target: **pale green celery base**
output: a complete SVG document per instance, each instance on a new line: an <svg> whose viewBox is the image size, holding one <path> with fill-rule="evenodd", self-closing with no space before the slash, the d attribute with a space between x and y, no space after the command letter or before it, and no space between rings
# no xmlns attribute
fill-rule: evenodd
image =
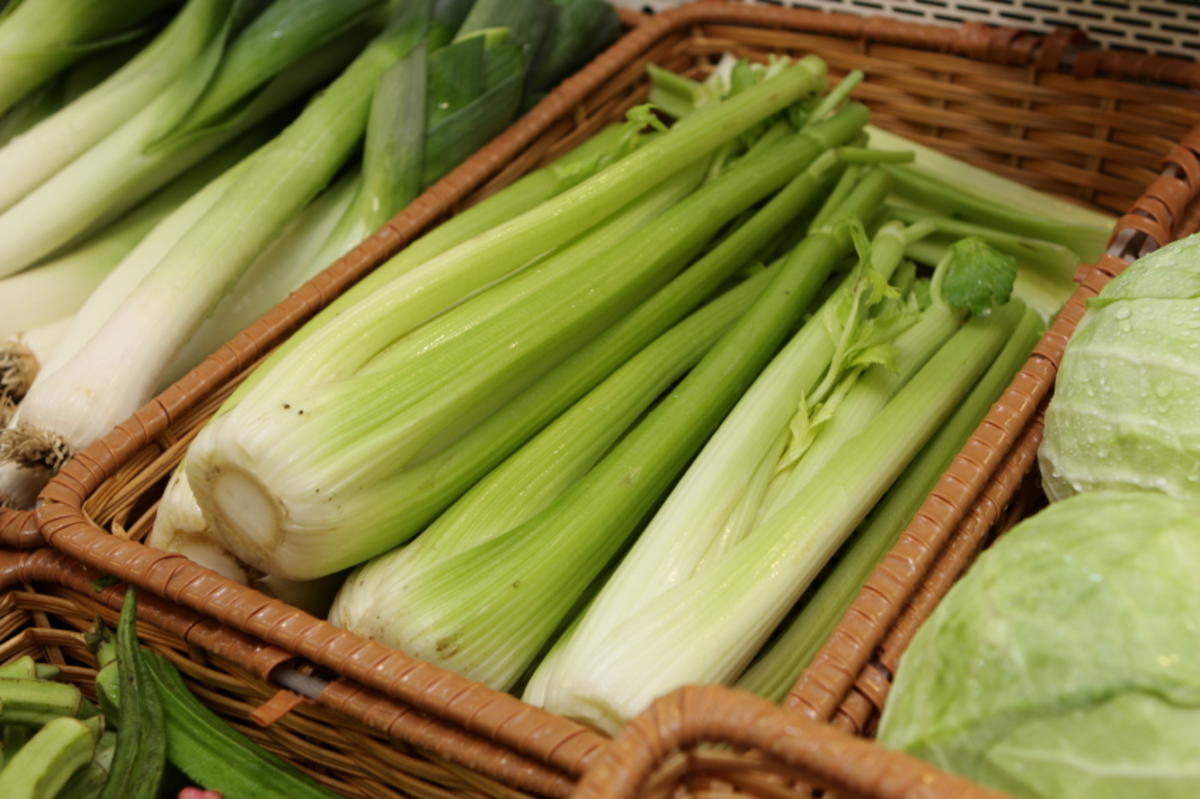
<svg viewBox="0 0 1200 799"><path fill-rule="evenodd" d="M844 547L832 570L802 604L798 613L787 629L738 680L736 686L780 703L841 619L876 564L891 547L945 469L1028 356L1044 329L1032 312L1028 312L995 361L947 423L934 436Z"/></svg>
<svg viewBox="0 0 1200 799"><path fill-rule="evenodd" d="M282 522L289 516L287 509L259 481L252 473L226 465L211 480L213 514L209 518L216 530L220 531L222 518L231 516L243 521L237 552L239 559L252 565L266 562L280 543Z"/></svg>
<svg viewBox="0 0 1200 799"><path fill-rule="evenodd" d="M560 675L588 668L591 652L622 623L622 616L691 575L705 556L712 554L726 517L734 510L754 470L747 462L757 463L761 452L778 440L797 408L799 396L811 392L827 368L835 346L828 330L835 328L836 314L854 292L854 276L844 278L834 293L774 359L742 397L638 539L565 645L559 647L552 664L543 664L530 682L530 690L542 692L546 683L562 679ZM886 280L898 266L905 242L902 226L893 225L877 234L871 264ZM729 463L744 464L731 475Z"/></svg>
<svg viewBox="0 0 1200 799"><path fill-rule="evenodd" d="M773 273L766 270L702 308L638 353L497 468L491 471L409 545L380 556L358 571L339 595L336 606L340 625L356 631L363 622L374 637L383 633L399 606L389 595L389 586L419 584L423 573L442 561L504 534L533 518L584 476L614 443L643 415L654 400L692 366L755 299ZM386 633L389 640L404 640L393 631Z"/></svg>
<svg viewBox="0 0 1200 799"><path fill-rule="evenodd" d="M638 609L636 616L612 628L619 631L595 649L590 667L546 695L548 710L599 725L609 723L608 718L590 716L593 707L616 708L624 719L642 710L653 698L685 683L729 681L736 676L841 542L991 362L1024 310L1013 305L982 322L968 324L911 380L808 490L737 547L719 567L680 585Z"/></svg>

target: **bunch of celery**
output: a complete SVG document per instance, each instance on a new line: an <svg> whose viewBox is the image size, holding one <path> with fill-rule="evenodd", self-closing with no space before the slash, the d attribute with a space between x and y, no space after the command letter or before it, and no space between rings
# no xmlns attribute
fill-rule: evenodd
<svg viewBox="0 0 1200 799"><path fill-rule="evenodd" d="M547 420L540 405L525 402L524 392L669 282L725 225L777 190L829 145L856 135L866 114L854 108L814 130L778 137L696 188L709 172L709 153L822 85L824 64L807 58L775 77L665 132L588 178L531 209L418 264L410 263L407 251L373 274L370 291L350 295L327 309L279 351L198 436L186 458L187 478L214 535L238 558L259 571L291 579L312 578L356 564L409 538L493 464ZM712 290L711 281L692 290L672 311L684 312ZM502 428L491 421L514 405L529 404ZM447 468L425 470L435 460Z"/></svg>
<svg viewBox="0 0 1200 799"><path fill-rule="evenodd" d="M502 2L407 3L386 15L363 1L357 11L308 0L275 0L236 40L233 51L256 32L270 37L271 49L256 45L260 61L285 48L278 40L313 35L319 20L341 55L359 47L370 29L383 29L332 84L281 133L192 194L150 230L129 221L150 215L140 208L83 245L125 255L67 326L30 388L28 375L8 380L10 400L27 392L0 444L0 495L11 504L27 504L38 486L66 457L124 419L163 385L177 378L309 277L355 245L514 119L533 74L558 74L543 55L547 29L568 37L574 29L550 24L567 12L612 31L613 10L597 0L526 0L519 4L521 30L498 26ZM229 127L211 111L221 72L177 127L147 146L150 153L207 138L210 131ZM87 268L93 274L111 266L86 253L65 256L79 267L43 264L11 279L60 286ZM29 365L22 347L44 337L27 328L23 339L0 353L0 364ZM151 200L145 205L163 213L166 202ZM361 161L352 157L366 131ZM173 184L162 195L181 199ZM228 121L238 122L256 100ZM226 28L236 24L235 13L225 19ZM302 54L296 41L288 57Z"/></svg>
<svg viewBox="0 0 1200 799"><path fill-rule="evenodd" d="M922 220L911 223L903 166L851 164L755 302L657 405L622 407L617 397L633 403L632 374L652 348L633 359L476 484L407 546L369 561L350 575L333 604L330 620L501 689L525 684L526 700L612 731L657 695L688 682L734 681L827 563L918 453L922 453L806 606L793 630L762 662L777 682L794 680L804 650L836 620L933 477L1031 349L1043 323L1018 300L1007 302L1019 272L1003 245L1020 245L1026 272L1035 253L1054 252L1053 245L1027 237L1032 219L1013 214L1004 231L976 224L966 231L954 217L976 207L975 198L939 182L943 215L926 208ZM844 161L893 159L842 147L810 164L791 189ZM918 278L909 254L923 245L938 258L932 279ZM710 255L738 238L787 194L786 189L725 237ZM819 290L828 295L781 350L776 351ZM859 263L843 275L832 272L854 242ZM640 521L687 466L687 470L647 526ZM807 117L810 133L826 124L820 103ZM606 577L615 555L633 539L632 548ZM662 388L643 376L641 388L657 397ZM1055 280L1066 270L1065 260L1050 262ZM1065 286L1044 301L1062 303ZM224 538L239 557L247 550Z"/></svg>

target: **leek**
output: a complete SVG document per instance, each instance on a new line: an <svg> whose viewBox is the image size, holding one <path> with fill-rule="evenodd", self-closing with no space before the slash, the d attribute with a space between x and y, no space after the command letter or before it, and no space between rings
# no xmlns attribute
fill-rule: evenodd
<svg viewBox="0 0 1200 799"><path fill-rule="evenodd" d="M315 30L300 17L292 26L281 26L271 13L273 8L294 6L298 14L310 0L280 0L241 32L226 52L231 20L218 12L233 0L191 0L185 11L194 9L203 25L190 27L191 38L202 45L201 51L171 83L123 124L43 181L0 215L0 276L20 270L79 235L111 219L232 138L316 87L347 62L349 53L359 51L362 36L354 31L325 44L329 30ZM340 30L344 23L343 3L334 3L324 17ZM221 124L196 129L220 111L233 115ZM222 62L244 65L236 77L221 68ZM219 97L226 107L209 109L206 97ZM191 119L197 107L209 113L203 120ZM39 139L37 127L21 139ZM103 89L104 85L80 99L80 103ZM6 150L20 143L15 139Z"/></svg>
<svg viewBox="0 0 1200 799"><path fill-rule="evenodd" d="M190 170L111 225L68 252L11 277L0 280L0 336L6 336L76 313L97 287L161 221L240 158L263 141L270 130L264 126L259 126Z"/></svg>
<svg viewBox="0 0 1200 799"><path fill-rule="evenodd" d="M1027 358L1041 334L1042 327L1027 315L978 383L945 424L934 435L846 544L817 586L798 603L798 611L784 630L737 681L736 686L780 703L839 622L877 564L890 549L962 446Z"/></svg>
<svg viewBox="0 0 1200 799"><path fill-rule="evenodd" d="M84 0L64 7L61 0L21 0L5 10L0 18L0 115L33 89L90 51L118 43L136 34L138 24L171 0Z"/></svg>
<svg viewBox="0 0 1200 799"><path fill-rule="evenodd" d="M17 332L0 341L0 403L7 407L21 400L31 387L40 367L63 337L72 319L68 316Z"/></svg>
<svg viewBox="0 0 1200 799"><path fill-rule="evenodd" d="M121 67L145 44L141 41L134 40L84 59L25 97L6 112L0 115L0 149L8 144L11 140L57 112L105 80Z"/></svg>
<svg viewBox="0 0 1200 799"><path fill-rule="evenodd" d="M389 638L405 648L500 689L511 686L558 628L592 581L633 532L638 523L769 358L850 244L844 220L870 214L886 192L886 177L877 172L863 180L834 217L835 224L813 232L793 252L757 301L669 394L585 476L534 517L503 534L437 561L404 583L401 604L390 617Z"/></svg>
<svg viewBox="0 0 1200 799"><path fill-rule="evenodd" d="M239 331L247 327L318 271L329 263L321 254L336 225L346 212L361 183L361 177L355 169L327 189L289 223L279 235L246 269L235 285L195 330L174 356L160 378L156 388L165 387L182 377Z"/></svg>
<svg viewBox="0 0 1200 799"><path fill-rule="evenodd" d="M371 91L380 75L415 44L412 27L402 27L375 40L327 90L313 100L287 129L248 159L218 205L210 209L179 240L129 296L127 310L114 316L62 367L34 385L19 409L14 428L7 431L9 453L20 453L22 463L33 466L39 449L47 456L40 465L55 469L63 454L87 445L134 411L152 395L171 359L258 253L329 180L351 154L365 127ZM188 303L169 302L186 286Z"/></svg>
<svg viewBox="0 0 1200 799"><path fill-rule="evenodd" d="M140 53L93 90L16 138L0 151L0 171L7 177L0 189L0 211L7 210L73 160L141 111L189 68L220 35L233 0L190 0L166 28ZM19 8L37 4L23 2Z"/></svg>
<svg viewBox="0 0 1200 799"><path fill-rule="evenodd" d="M1017 301L986 317L972 320L961 328L858 435L846 442L827 468L798 495L716 563L638 607L600 645L593 647L589 667L541 688L541 700L548 709L611 731L642 710L653 698L687 683L727 682L735 678L818 571L987 368L1026 312ZM1028 324L1040 324L1030 311Z"/></svg>

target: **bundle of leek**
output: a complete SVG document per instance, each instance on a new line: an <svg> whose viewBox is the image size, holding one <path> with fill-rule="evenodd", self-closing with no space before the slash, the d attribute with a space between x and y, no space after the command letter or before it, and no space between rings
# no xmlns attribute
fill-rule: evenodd
<svg viewBox="0 0 1200 799"><path fill-rule="evenodd" d="M173 0L88 0L73 3L66 9L59 0L24 0L9 5L0 12L0 114L4 114L33 90L88 53L100 49L116 46L138 36L143 28L154 27L146 19Z"/></svg>

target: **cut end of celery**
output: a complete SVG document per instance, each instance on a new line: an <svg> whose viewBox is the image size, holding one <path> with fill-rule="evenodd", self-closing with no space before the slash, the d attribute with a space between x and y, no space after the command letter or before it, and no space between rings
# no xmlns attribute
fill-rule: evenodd
<svg viewBox="0 0 1200 799"><path fill-rule="evenodd" d="M211 481L213 495L214 527L225 533L235 529L240 559L256 568L265 563L279 542L281 525L287 514L277 499L252 473L235 466L222 466Z"/></svg>
<svg viewBox="0 0 1200 799"><path fill-rule="evenodd" d="M954 175L953 182L972 185L978 193L984 194L997 201L1029 212L1042 214L1063 222L1111 229L1115 223L1116 217L1055 196L1044 193L942 153L893 133L868 125L868 147L886 150L908 149L915 153L914 165L926 170L936 176Z"/></svg>
<svg viewBox="0 0 1200 799"><path fill-rule="evenodd" d="M0 413L6 400L14 403L20 401L28 391L37 375L39 366L38 361L34 353L19 340L6 343L0 350Z"/></svg>

